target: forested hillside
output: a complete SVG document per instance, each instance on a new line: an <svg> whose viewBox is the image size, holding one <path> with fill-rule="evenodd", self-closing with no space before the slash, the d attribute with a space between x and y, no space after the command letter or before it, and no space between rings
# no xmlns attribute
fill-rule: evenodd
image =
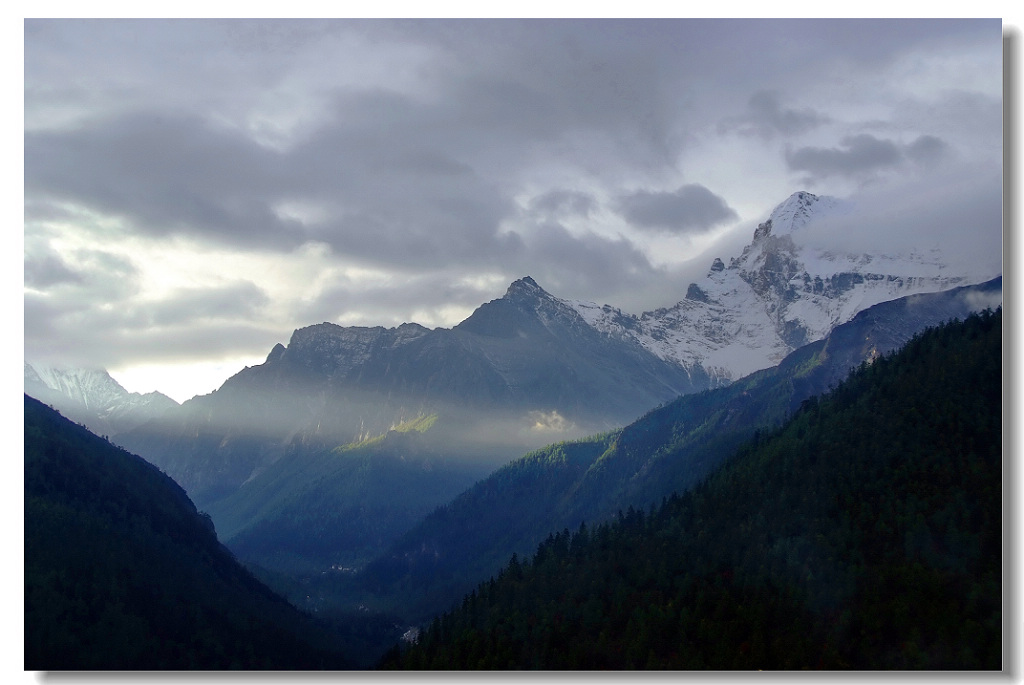
<svg viewBox="0 0 1024 685"><path fill-rule="evenodd" d="M414 646L392 650L381 665L391 669L1001 669L1001 311L984 313L918 335L901 351L865 363L829 395L807 401L785 426L750 440L699 486L648 511L630 509L611 522L550 535L531 558L514 557L502 571L429 626Z"/></svg>
<svg viewBox="0 0 1024 685"><path fill-rule="evenodd" d="M380 550L436 507L437 497L453 498L489 471L486 467L454 458L445 451L445 432L434 435L434 415L401 424L384 435L328 450L306 453L298 452L271 465L230 496L209 506L221 539L241 561L295 577L318 576L325 568L357 566L379 554Z"/></svg>
<svg viewBox="0 0 1024 685"><path fill-rule="evenodd" d="M749 375L725 387L684 396L649 412L626 427L583 440L552 445L508 464L432 513L355 578L358 601L405 614L413 623L428 619L500 569L512 552L529 556L551 531L575 530L581 522L599 523L632 506L645 510L675 492L682 493L702 481L745 441L779 427L803 402L835 386L864 361L900 348L922 329L976 312L978 300L998 300L1002 282L998 281L941 293L904 298L870 307L823 339L792 352L778 366Z"/></svg>
<svg viewBox="0 0 1024 685"><path fill-rule="evenodd" d="M198 512L180 487L152 465L94 435L26 395L24 463L25 513L25 670L336 669L351 665L342 655L340 637L297 610L252 577L218 541L208 517Z"/></svg>

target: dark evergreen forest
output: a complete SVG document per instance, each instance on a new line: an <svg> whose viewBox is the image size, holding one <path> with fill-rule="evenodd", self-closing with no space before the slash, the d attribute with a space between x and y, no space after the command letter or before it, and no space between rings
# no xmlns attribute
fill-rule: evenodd
<svg viewBox="0 0 1024 685"><path fill-rule="evenodd" d="M352 665L341 655L358 651L359 645L296 610L249 574L217 540L210 518L199 512L177 484L149 463L116 447L26 395L24 412L25 562L25 670L337 669Z"/></svg>
<svg viewBox="0 0 1024 685"><path fill-rule="evenodd" d="M631 508L609 522L550 534L527 559L514 555L502 570L425 628L416 643L392 648L380 665L390 669L936 669L999 670L1002 666L1001 559L1002 427L1001 310L977 315L920 333L900 351L863 364L828 395L808 400L782 428L757 434L698 486L645 511Z"/></svg>

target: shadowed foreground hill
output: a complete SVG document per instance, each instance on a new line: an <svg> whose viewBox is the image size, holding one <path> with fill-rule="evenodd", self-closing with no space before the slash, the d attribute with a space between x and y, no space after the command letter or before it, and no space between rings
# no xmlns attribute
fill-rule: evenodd
<svg viewBox="0 0 1024 685"><path fill-rule="evenodd" d="M1001 669L1001 313L986 312L918 335L901 351L864 364L828 396L807 401L784 427L747 443L695 490L670 498L649 513L632 509L611 523L548 536L531 559L517 558L426 629L414 646L389 652L383 666L412 669Z"/></svg>
<svg viewBox="0 0 1024 685"><path fill-rule="evenodd" d="M345 667L336 637L250 576L218 542L210 519L197 511L182 489L154 466L96 436L32 398L25 396L24 420L25 552L25 670L334 669Z"/></svg>

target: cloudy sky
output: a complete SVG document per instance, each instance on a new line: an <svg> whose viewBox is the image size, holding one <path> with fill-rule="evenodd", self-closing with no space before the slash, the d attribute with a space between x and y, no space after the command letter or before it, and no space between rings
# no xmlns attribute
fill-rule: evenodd
<svg viewBox="0 0 1024 685"><path fill-rule="evenodd" d="M999 20L758 20L374 21L366 20L27 20L24 25L24 327L26 359L105 367L131 391L160 390L180 400L212 390L244 365L258 363L296 328L328 320L347 325L453 326L525 274L556 296L609 303L634 313L672 305L717 257L736 256L773 207L797 190L848 198L874 219L844 238L866 248L938 245L967 268L999 269L1002 141L1002 28Z"/></svg>

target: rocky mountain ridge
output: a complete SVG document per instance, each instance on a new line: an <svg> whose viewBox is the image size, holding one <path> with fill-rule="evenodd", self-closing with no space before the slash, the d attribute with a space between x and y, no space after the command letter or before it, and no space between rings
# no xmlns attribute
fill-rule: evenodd
<svg viewBox="0 0 1024 685"><path fill-rule="evenodd" d="M178 406L177 402L158 391L144 394L129 392L103 369L82 369L25 362L24 367L24 393L52 406L70 419L87 427L95 433L113 435L125 432L159 416L164 412Z"/></svg>
<svg viewBox="0 0 1024 685"><path fill-rule="evenodd" d="M776 207L767 220L756 227L751 243L727 264L717 257L703 280L690 284L685 297L673 306L635 316L608 305L599 306L591 302L567 301L596 329L610 336L632 338L662 359L676 363L686 370L699 369L719 385L759 369L771 367L799 346L825 337L832 329L872 305L913 294L942 291L987 280L998 275L951 273L937 253L914 251L908 254L852 253L821 249L806 243L800 235L815 223L844 216L851 210L837 199L800 191Z"/></svg>
<svg viewBox="0 0 1024 685"><path fill-rule="evenodd" d="M397 327L345 327L326 322L295 330L287 344L276 344L262 364L241 370L211 394L193 398L161 419L121 435L119 441L173 475L201 505L226 496L286 455L327 449L385 434L395 426L420 416L438 415L432 435L444 435L453 456L496 465L544 444L612 429L677 396L723 385L759 369L770 368L801 345L817 340L871 305L916 293L935 292L988 279L948 270L936 254L849 254L815 247L803 238L821 221L845 216L849 209L838 200L799 191L775 208L737 258L714 260L705 278L693 284L675 305L636 316L613 307L555 297L528 276L513 282L503 296L483 304L467 319L451 329L428 329L410 322Z"/></svg>
<svg viewBox="0 0 1024 685"><path fill-rule="evenodd" d="M442 610L476 582L496 573L513 553L526 556L552 531L576 528L582 520L590 527L634 507L643 512L674 493L681 494L705 480L749 437L774 430L806 402L843 382L854 368L896 351L922 331L985 309L998 309L1003 294L1001 277L985 283L888 301L865 309L824 337L789 354L779 365L752 373L724 387L684 396L651 411L622 429L577 441L554 444L521 457L482 480L428 516L367 567L363 576L372 592L400 594L399 606L422 609L422 619ZM451 592L451 578L467 579L464 587Z"/></svg>
<svg viewBox="0 0 1024 685"><path fill-rule="evenodd" d="M381 435L406 420L435 413L441 418L431 432L445 435L451 456L496 465L549 442L579 436L619 426L655 405L708 386L708 377L660 358L631 338L612 338L590 326L575 308L547 293L528 276L513 283L504 296L484 304L455 328L430 330L411 323L394 328L344 327L327 322L295 330L287 345L275 345L263 364L241 370L210 395L192 398L165 419L120 437L126 447L148 458L177 479L202 506L229 493L287 454L327 449Z"/></svg>

